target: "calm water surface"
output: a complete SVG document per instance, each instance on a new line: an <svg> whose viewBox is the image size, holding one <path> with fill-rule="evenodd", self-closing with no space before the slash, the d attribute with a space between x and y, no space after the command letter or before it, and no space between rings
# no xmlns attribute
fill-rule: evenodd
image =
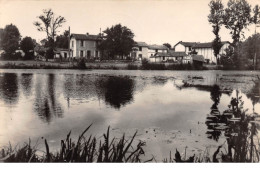
<svg viewBox="0 0 260 169"><path fill-rule="evenodd" d="M256 88L252 81L259 72L241 71L237 72L233 71L228 72L218 71L140 71L118 70L95 70L91 71L69 70L0 70L0 147L7 145L9 141L13 144L21 143L28 140L29 136L34 142L38 139L40 143L43 142L42 138L48 138L51 147L57 147L60 143L60 139L65 138L70 129L75 137L90 124L94 123L90 132L100 138L110 124L113 131L114 135L120 135L124 132L130 136L138 129L139 133L138 138L146 141L148 152L156 155L159 159L163 156L167 156L170 149L178 147L183 148L187 146L193 151L201 151L204 146L216 146L224 142L224 135L218 134L217 138L207 130L211 129L206 122L208 116L214 103L211 97L211 89L204 87L183 87L183 80L197 84L209 86L215 84L219 85L221 89L228 89L229 92L222 93L218 106L219 111L226 110L231 98L236 95L235 89L239 89L239 94L243 99L245 108L248 108L248 113L252 113L253 107L258 113L260 109L259 98L259 93L254 93L253 96L251 91ZM259 92L259 88L255 90Z"/></svg>

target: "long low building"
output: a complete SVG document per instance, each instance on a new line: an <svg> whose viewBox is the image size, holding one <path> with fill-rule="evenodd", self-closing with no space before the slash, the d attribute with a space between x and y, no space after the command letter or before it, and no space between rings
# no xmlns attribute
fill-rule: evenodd
<svg viewBox="0 0 260 169"><path fill-rule="evenodd" d="M205 62L210 63L217 63L217 59L218 58L219 59L222 54L225 54L225 50L227 49L231 42L225 41L222 42L222 46L219 54L217 58L216 58L214 54L214 52L212 42L201 43L199 42L184 42L180 41L174 46L174 50L180 52L184 52L189 55L192 53L190 52L195 52L198 54L196 55L201 55L205 58Z"/></svg>

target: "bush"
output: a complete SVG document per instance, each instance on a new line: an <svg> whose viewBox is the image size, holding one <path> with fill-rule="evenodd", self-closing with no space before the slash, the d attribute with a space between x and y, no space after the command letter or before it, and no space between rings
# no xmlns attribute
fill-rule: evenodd
<svg viewBox="0 0 260 169"><path fill-rule="evenodd" d="M138 66L134 64L128 64L127 66L127 70L138 70Z"/></svg>
<svg viewBox="0 0 260 169"><path fill-rule="evenodd" d="M161 63L148 63L150 62L146 59L143 59L142 62L142 69L145 70L165 70L166 68L165 64Z"/></svg>
<svg viewBox="0 0 260 169"><path fill-rule="evenodd" d="M86 69L86 65L85 60L86 59L82 58L78 60L77 63L77 67L80 69Z"/></svg>

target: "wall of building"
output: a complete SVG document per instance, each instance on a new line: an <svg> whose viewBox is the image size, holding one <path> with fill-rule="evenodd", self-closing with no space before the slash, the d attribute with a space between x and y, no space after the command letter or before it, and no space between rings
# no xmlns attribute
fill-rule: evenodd
<svg viewBox="0 0 260 169"><path fill-rule="evenodd" d="M142 47L142 51L139 50L139 46L138 49L138 51L136 51L136 59L137 59L141 58L139 57L141 54L143 60L145 58L149 60L148 53L148 47Z"/></svg>
<svg viewBox="0 0 260 169"><path fill-rule="evenodd" d="M196 48L195 51L198 52L197 55L203 55L205 60L209 60L209 63L213 63L212 62L216 63L216 57L214 56L214 52L212 48Z"/></svg>
<svg viewBox="0 0 260 169"><path fill-rule="evenodd" d="M148 57L149 59L152 55L153 56L158 52L164 53L168 53L167 52L166 48L165 50L159 50L159 48L157 52L156 51L155 49L148 49Z"/></svg>
<svg viewBox="0 0 260 169"><path fill-rule="evenodd" d="M90 57L91 59L95 58L100 57L100 53L97 49L97 43L96 41L86 40L83 41L83 46L81 46L81 40L77 40L74 38L72 38L70 44L70 49L74 50L72 51L73 55L71 56L76 57L80 57L80 51L83 51L83 57L87 58L87 51L90 51ZM72 44L74 41L74 45L72 48Z"/></svg>

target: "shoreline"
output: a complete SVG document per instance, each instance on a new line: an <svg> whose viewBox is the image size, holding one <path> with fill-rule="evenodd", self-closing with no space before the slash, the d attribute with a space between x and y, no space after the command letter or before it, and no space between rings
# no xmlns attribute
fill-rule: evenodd
<svg viewBox="0 0 260 169"><path fill-rule="evenodd" d="M202 69L198 69L185 65L170 63L152 63L151 67L145 68L142 67L142 63L139 61L132 62L130 61L115 61L93 62L87 62L86 61L84 69L79 67L77 62L55 62L35 61L30 60L26 61L0 61L0 69L71 69L76 70L80 69L91 70L105 69L112 70L181 70L186 71L186 70L190 71L207 70L219 70L230 71L234 70L239 71L237 70L246 71L254 71L250 69L241 70L243 69L237 69L239 70L233 69L223 69L223 67L216 65L204 65ZM254 70L257 71L259 70Z"/></svg>

